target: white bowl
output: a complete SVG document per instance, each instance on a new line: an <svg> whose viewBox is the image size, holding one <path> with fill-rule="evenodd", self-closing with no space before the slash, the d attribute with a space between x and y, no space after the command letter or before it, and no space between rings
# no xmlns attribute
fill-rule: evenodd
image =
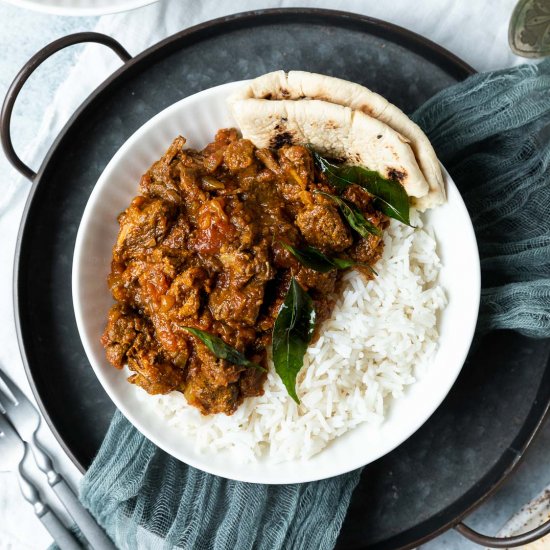
<svg viewBox="0 0 550 550"><path fill-rule="evenodd" d="M75 16L94 16L126 11L132 10L159 1L157 0L4 0L9 3L21 8L29 9L35 11L58 15Z"/></svg>
<svg viewBox="0 0 550 550"><path fill-rule="evenodd" d="M200 148L207 144L219 128L236 126L225 104L226 97L244 82L235 82L209 89L179 101L155 116L130 137L108 164L91 194L80 225L74 253L72 285L75 314L81 338L89 360L99 380L115 404L134 426L158 446L178 459L202 470L228 478L250 482L278 484L312 481L338 475L368 464L391 451L419 429L442 402L459 374L472 341L477 318L480 293L480 270L477 246L470 218L459 192L449 176L445 171L448 203L426 214L427 221L434 227L443 264L440 280L450 301L441 316L439 347L433 363L423 377L407 389L404 396L392 403L383 424L377 428L361 425L332 442L320 453L307 461L274 463L267 458L244 466L227 451L214 454L201 454L195 450L194 444L152 410L153 405L138 396L139 388L126 382L126 376L108 363L100 339L112 301L106 281L110 268L112 250L118 231L117 216L136 194L140 177L154 161L160 158L175 136L185 135L189 147Z"/></svg>

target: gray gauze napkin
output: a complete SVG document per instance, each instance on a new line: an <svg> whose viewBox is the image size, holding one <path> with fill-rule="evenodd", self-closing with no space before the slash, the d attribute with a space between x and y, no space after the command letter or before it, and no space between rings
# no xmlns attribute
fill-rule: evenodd
<svg viewBox="0 0 550 550"><path fill-rule="evenodd" d="M535 65L477 75L438 94L417 111L413 117L428 134L440 158L457 184L467 205L475 227L481 258L483 290L478 331L514 329L533 337L550 337L550 182L548 165L550 154L550 61ZM280 486L241 483L206 474L182 463L157 448L137 431L121 414L116 413L100 451L81 484L81 499L121 549L170 548L231 550L236 549L300 549L323 550L334 546L354 488L360 478L360 470L319 482Z"/></svg>

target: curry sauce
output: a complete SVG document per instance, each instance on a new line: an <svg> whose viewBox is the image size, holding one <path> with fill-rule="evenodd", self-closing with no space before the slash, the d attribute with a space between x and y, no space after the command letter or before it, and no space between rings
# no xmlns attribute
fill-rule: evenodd
<svg viewBox="0 0 550 550"><path fill-rule="evenodd" d="M285 145L275 149L258 149L247 139L239 139L236 129L224 129L202 150L184 149L185 138L177 137L164 156L141 177L139 193L118 217L120 229L113 253L108 285L116 302L111 309L102 341L109 361L119 370L126 364L133 373L128 380L152 394L179 391L204 414L233 413L246 397L262 395L266 372L233 364L214 356L200 339L186 331L185 327L197 328L217 336L255 363L267 369L267 353L275 320L293 276L312 298L319 332L322 322L330 316L343 271L318 272L300 263L284 245L295 247L313 246L324 254L371 265L382 255L381 235L360 236L346 224L333 200L317 192L334 193L333 187L315 167L310 151L306 147ZM371 194L353 184L342 194L373 225L382 229L389 223L384 215L373 207ZM369 269L359 267L368 278L372 276Z"/></svg>

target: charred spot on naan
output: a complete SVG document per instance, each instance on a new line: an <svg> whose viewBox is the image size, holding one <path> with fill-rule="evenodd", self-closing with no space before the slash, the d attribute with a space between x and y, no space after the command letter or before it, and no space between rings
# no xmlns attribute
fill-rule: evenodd
<svg viewBox="0 0 550 550"><path fill-rule="evenodd" d="M270 148L277 149L285 145L294 145L294 135L289 131L282 128L278 123L274 129L278 132L272 136L270 140Z"/></svg>
<svg viewBox="0 0 550 550"><path fill-rule="evenodd" d="M325 129L328 130L337 130L341 128L343 126L337 122L333 120L328 120L325 125Z"/></svg>
<svg viewBox="0 0 550 550"><path fill-rule="evenodd" d="M388 179L390 179L398 182L401 183L405 180L407 176L407 172L403 169L399 170L399 169L389 167L386 174Z"/></svg>
<svg viewBox="0 0 550 550"><path fill-rule="evenodd" d="M285 117L282 117L278 123L274 127L275 132L271 138L269 142L271 148L279 148L285 145L292 145L296 142L294 134L288 130L285 124L289 120Z"/></svg>

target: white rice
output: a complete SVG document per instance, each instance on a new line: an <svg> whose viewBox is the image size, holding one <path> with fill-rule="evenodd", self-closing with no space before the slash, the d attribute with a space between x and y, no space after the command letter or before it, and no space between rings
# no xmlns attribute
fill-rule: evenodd
<svg viewBox="0 0 550 550"><path fill-rule="evenodd" d="M215 452L220 449L230 449L244 461L253 461L267 454L274 461L306 459L319 452L333 439L364 422L377 426L383 422L385 413L392 400L400 398L406 389L429 365L437 346L438 334L437 325L438 313L446 304L445 293L437 281L441 264L436 252L436 241L430 228L424 228L419 214L411 210L413 229L393 220L384 236L384 255L375 267L379 275L372 281L365 281L355 270L345 274L343 291L330 318L323 326L320 339L308 349L297 383L297 392L301 400L300 407L292 400L271 365L263 396L246 400L231 417L223 414L202 416L196 408L189 406L181 393L175 392L162 396L147 396L157 401L155 410L187 437L193 439L198 451Z"/></svg>

